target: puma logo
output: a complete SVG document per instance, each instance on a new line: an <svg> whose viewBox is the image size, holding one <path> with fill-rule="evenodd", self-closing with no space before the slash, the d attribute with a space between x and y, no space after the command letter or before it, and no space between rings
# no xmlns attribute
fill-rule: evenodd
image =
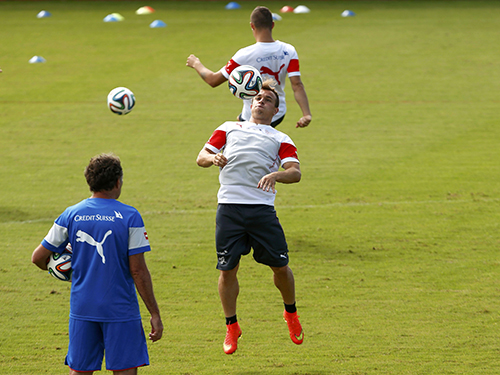
<svg viewBox="0 0 500 375"><path fill-rule="evenodd" d="M276 81L280 86L281 84L281 83L279 79L279 74L285 65L284 63L279 69L278 72L273 72L272 70L265 66L261 67L260 72L262 74L266 74L274 77Z"/></svg>
<svg viewBox="0 0 500 375"><path fill-rule="evenodd" d="M77 242L85 242L92 246L95 246L99 255L100 255L102 259L102 263L105 264L105 259L103 245L108 236L112 234L112 230L108 230L104 236L103 240L100 242L96 241L92 236L81 230L80 229L77 233Z"/></svg>

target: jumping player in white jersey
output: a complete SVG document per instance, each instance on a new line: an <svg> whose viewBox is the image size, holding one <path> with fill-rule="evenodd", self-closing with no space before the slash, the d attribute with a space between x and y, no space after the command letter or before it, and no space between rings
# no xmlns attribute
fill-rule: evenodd
<svg viewBox="0 0 500 375"><path fill-rule="evenodd" d="M162 338L163 326L158 307L153 291L151 276L145 261L144 253L151 250L142 218L136 209L118 201L123 183L123 171L118 157L110 154L102 154L91 159L84 173L93 196L65 210L56 220L46 237L33 253L32 262L43 270L47 270L47 260L52 252L63 253L68 243L72 243L72 280L70 304L69 344L66 362L72 375L84 372L90 374L101 369L105 351L107 369L112 370L115 375L137 375L137 368L150 364L135 287L151 315L151 330L149 337L153 342Z"/></svg>
<svg viewBox="0 0 500 375"><path fill-rule="evenodd" d="M283 315L288 325L290 338L296 344L302 344L304 335L296 309L294 276L289 266L288 249L284 233L277 217L274 205L276 190L275 183L298 183L301 178L300 166L295 145L287 135L270 126L272 118L279 110L279 96L269 82L265 81L262 89L252 102L251 116L248 122L227 122L218 127L198 155L197 164L206 168L214 165L220 168L220 185L216 218L216 231L217 267L220 271L218 289L226 320L227 329L223 347L226 354L232 354L236 350L241 331L236 314L236 307L239 290L237 275L241 255L247 255L253 247L253 256L256 261L270 267L274 273L274 283L281 293L285 307Z"/></svg>
<svg viewBox="0 0 500 375"><path fill-rule="evenodd" d="M312 118L307 95L301 77L297 52L292 45L274 39L272 33L274 25L271 11L265 7L259 6L251 13L250 24L256 43L252 45L239 50L223 68L216 72L212 71L204 66L194 54L188 57L186 65L195 69L203 80L211 86L216 87L227 81L231 72L240 65L251 65L259 70L264 79L271 78L276 82L276 89L280 98L279 110L273 117L271 124L274 127L281 123L286 113L285 91L286 75L290 80L295 99L302 112L302 116L296 124L298 128L307 127L310 123ZM251 114L251 99L244 100L242 112L237 118L241 121L249 121Z"/></svg>

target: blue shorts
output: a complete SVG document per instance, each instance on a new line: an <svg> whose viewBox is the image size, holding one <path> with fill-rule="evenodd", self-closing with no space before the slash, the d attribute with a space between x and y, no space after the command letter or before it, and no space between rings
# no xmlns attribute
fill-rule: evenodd
<svg viewBox="0 0 500 375"><path fill-rule="evenodd" d="M284 233L273 206L265 205L223 204L218 204L216 219L216 247L218 259L217 269L226 271L234 269L238 264L242 255L248 255L252 247L254 251L253 256L257 262L274 267L285 267L288 263L288 249Z"/></svg>
<svg viewBox="0 0 500 375"><path fill-rule="evenodd" d="M106 354L106 368L111 371L121 371L133 368L149 365L149 360L145 336L141 320L137 320L124 322L96 322L80 320L70 318L69 323L69 345L68 352L65 363L73 370L79 372L88 372L101 370L102 363L104 356L104 351Z"/></svg>

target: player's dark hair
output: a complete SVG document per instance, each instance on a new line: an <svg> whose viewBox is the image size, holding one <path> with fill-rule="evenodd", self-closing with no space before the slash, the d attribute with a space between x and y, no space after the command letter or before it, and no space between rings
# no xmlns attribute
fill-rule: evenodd
<svg viewBox="0 0 500 375"><path fill-rule="evenodd" d="M120 159L116 156L112 154L101 154L92 158L85 170L84 174L91 192L110 191L115 187L118 180L123 177L123 171L121 165Z"/></svg>
<svg viewBox="0 0 500 375"><path fill-rule="evenodd" d="M274 93L276 98L275 105L276 108L280 107L279 106L279 95L274 86L275 86L275 82L274 80L269 78L264 81L262 85L262 90L265 90L270 91Z"/></svg>
<svg viewBox="0 0 500 375"><path fill-rule="evenodd" d="M267 7L261 6L257 6L251 14L250 21L258 29L272 29L273 25L273 17L271 11Z"/></svg>

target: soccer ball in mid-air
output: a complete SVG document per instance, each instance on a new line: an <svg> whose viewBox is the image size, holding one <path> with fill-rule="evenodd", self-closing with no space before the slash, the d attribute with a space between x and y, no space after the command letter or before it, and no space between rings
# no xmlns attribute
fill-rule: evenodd
<svg viewBox="0 0 500 375"><path fill-rule="evenodd" d="M249 65L243 65L234 69L231 73L228 80L228 85L230 90L233 95L241 99L245 99L254 97L258 94L262 87L262 77L259 71L255 68Z"/></svg>
<svg viewBox="0 0 500 375"><path fill-rule="evenodd" d="M129 113L133 108L135 104L135 97L132 91L127 88L123 87L118 87L110 91L107 98L107 103L110 110L114 113L120 115L124 115Z"/></svg>
<svg viewBox="0 0 500 375"><path fill-rule="evenodd" d="M66 249L62 254L53 252L50 256L47 263L47 267L50 274L57 279L63 281L71 281L72 273L72 265L71 263L72 259L72 255L71 246L69 243Z"/></svg>

